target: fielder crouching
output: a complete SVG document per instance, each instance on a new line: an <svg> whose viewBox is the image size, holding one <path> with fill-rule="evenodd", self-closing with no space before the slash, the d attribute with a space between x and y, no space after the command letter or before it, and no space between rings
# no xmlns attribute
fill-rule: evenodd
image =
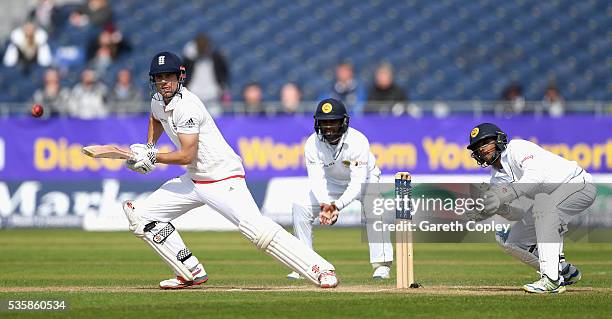
<svg viewBox="0 0 612 319"><path fill-rule="evenodd" d="M144 200L135 203L128 201L123 204L132 232L147 243L174 271L176 277L159 282L162 289L178 289L201 284L209 279L203 266L187 247L172 223L174 219L199 206L208 205L238 227L239 231L260 249L322 288L334 288L338 282L332 265L269 218L262 216L245 183L243 166L240 158L226 142L201 100L183 86L185 75L180 59L174 53L162 52L155 55L151 62L149 75L152 88L151 113L149 124L147 144L134 144L130 147L135 156L126 162L127 168L143 174L151 172L157 163L186 165L187 171L184 175L168 181ZM178 151L160 154L153 146L164 131L176 146Z"/></svg>
<svg viewBox="0 0 612 319"><path fill-rule="evenodd" d="M507 233L498 233L496 239L507 253L539 271L541 278L533 283L524 285L523 289L530 293L563 293L567 286L575 283L581 279L582 274L576 266L566 262L563 253L563 236L571 219L588 208L596 199L596 189L592 182L592 176L575 163L552 153L531 142L520 139L514 139L509 142L505 133L495 125L490 123L482 123L471 130L469 148L472 152L472 156L482 167L491 166L491 188L484 193L485 217L495 214L517 221Z"/></svg>
<svg viewBox="0 0 612 319"><path fill-rule="evenodd" d="M310 186L310 191L303 194L292 206L293 223L296 236L308 246L312 248L312 229L315 218L319 219L321 225L331 225L336 222L343 208L355 200L362 200L362 214L366 223L367 235L369 243L370 261L374 269L373 279L388 279L393 258L393 250L388 229L376 230L373 225L373 218L367 218L363 210L364 184L372 183L374 185L380 181L380 171L375 162L375 157L370 151L370 145L366 136L349 126L349 117L343 102L330 98L319 102L314 117L314 133L306 140L304 153ZM394 222L382 219L387 215L382 215L374 218L386 224ZM299 278L298 273L291 273L287 276L290 280Z"/></svg>

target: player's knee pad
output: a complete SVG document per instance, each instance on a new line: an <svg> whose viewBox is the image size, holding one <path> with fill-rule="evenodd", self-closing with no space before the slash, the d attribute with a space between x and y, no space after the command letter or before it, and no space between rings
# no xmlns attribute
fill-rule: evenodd
<svg viewBox="0 0 612 319"><path fill-rule="evenodd" d="M129 229L135 233L139 238L143 234L142 229L138 230L139 226L142 228L143 227L141 218L136 211L133 202L129 200L123 202L123 209L128 221L129 225Z"/></svg>
<svg viewBox="0 0 612 319"><path fill-rule="evenodd" d="M283 228L268 217L262 216L261 217L248 220L244 220L240 222L239 227L240 232L247 237L250 241L254 243L257 248L261 250L265 250L273 239L277 232Z"/></svg>
<svg viewBox="0 0 612 319"><path fill-rule="evenodd" d="M239 229L242 234L255 244L257 248L270 255L291 269L299 273L312 282L318 285L320 273L324 271L334 270L333 266L315 252L285 230L279 225L267 217L263 216L242 220L239 225Z"/></svg>
<svg viewBox="0 0 612 319"><path fill-rule="evenodd" d="M509 235L509 231L505 232L497 232L495 236L497 242L506 254L507 254L536 269L539 269L539 259L537 253L537 245L530 245L519 243L511 243L507 241Z"/></svg>

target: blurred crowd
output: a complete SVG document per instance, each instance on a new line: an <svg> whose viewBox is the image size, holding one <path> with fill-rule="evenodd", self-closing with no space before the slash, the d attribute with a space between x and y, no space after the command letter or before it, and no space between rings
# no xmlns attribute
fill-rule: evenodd
<svg viewBox="0 0 612 319"><path fill-rule="evenodd" d="M11 32L3 57L4 67L17 68L27 75L34 65L46 68L42 86L33 94L33 101L46 107L45 116L67 116L86 119L105 117L110 114L129 114L143 111L150 93L142 90L144 79L134 81L131 70L126 67L113 74L115 79L111 85L105 84L100 78L108 78L108 71L118 57L131 52L131 47L113 21L113 11L108 0L85 0L67 17L72 28L94 31L86 47L85 58L88 67L81 73L79 82L72 87L62 87L63 70L70 66L70 54L61 51L54 57L48 44L48 38L53 36L57 21L57 8L53 0L39 0L24 23ZM303 101L300 83L286 82L272 102L264 100L262 85L255 82L244 85L241 96L231 96L229 88L231 83L230 62L213 44L206 34L202 33L184 45L181 53L187 72L186 87L202 99L212 115L233 114L252 116L289 115L299 113L311 113L314 103ZM339 61L335 67L334 78L327 92L320 92L319 99L333 97L344 101L351 115L358 116L366 113L421 116L424 112L417 104L410 102L408 89L396 85L393 65L382 60L369 79L362 81L356 77L355 66L348 61ZM516 114L533 111L523 97L521 84L516 83L506 88L495 107L495 114ZM537 106L552 117L564 115L565 105L561 92L551 82ZM434 103L433 115L443 117L451 112L449 105L441 101Z"/></svg>

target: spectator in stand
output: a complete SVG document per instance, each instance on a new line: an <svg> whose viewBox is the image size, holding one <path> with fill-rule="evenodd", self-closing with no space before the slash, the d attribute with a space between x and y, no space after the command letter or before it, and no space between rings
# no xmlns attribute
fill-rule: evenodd
<svg viewBox="0 0 612 319"><path fill-rule="evenodd" d="M499 104L496 108L495 112L499 115L504 114L518 114L522 113L525 109L526 105L525 99L523 96L523 90L521 86L517 84L512 84L503 91L502 95L503 103Z"/></svg>
<svg viewBox="0 0 612 319"><path fill-rule="evenodd" d="M336 80L332 88L331 92L321 97L320 100L327 98L334 98L343 101L350 115L362 115L366 96L366 92L362 86L354 77L353 66L347 62L342 62L336 66L335 73Z"/></svg>
<svg viewBox="0 0 612 319"><path fill-rule="evenodd" d="M103 118L109 113L106 105L106 101L108 90L104 84L98 81L95 71L91 69L85 69L81 74L81 82L74 86L71 92L69 104L69 111L70 115L77 118L86 119Z"/></svg>
<svg viewBox="0 0 612 319"><path fill-rule="evenodd" d="M368 97L368 102L364 109L364 112L371 113L378 113L387 114L392 113L398 115L404 113L405 105L408 99L406 94L403 89L398 86L394 83L393 70L391 64L384 62L375 71L374 83L369 92Z"/></svg>
<svg viewBox="0 0 612 319"><path fill-rule="evenodd" d="M37 64L44 67L49 66L52 61L52 56L51 51L47 42L48 37L47 32L36 26L33 22L29 21L20 27L12 31L10 35L10 41L6 50L3 61L5 66L12 67L20 65L24 73L29 73L33 65Z"/></svg>
<svg viewBox="0 0 612 319"><path fill-rule="evenodd" d="M223 110L221 103L227 105L230 101L230 97L228 89L229 85L229 69L225 59L219 51L214 50L207 36L203 34L198 34L195 39L187 43L183 49L184 61L187 73L186 83L186 87L200 98L213 117L222 114Z"/></svg>
<svg viewBox="0 0 612 319"><path fill-rule="evenodd" d="M87 58L92 68L100 75L104 75L104 74L108 68L119 55L131 50L130 46L125 42L121 33L110 24L101 31L96 40L90 42L87 51Z"/></svg>
<svg viewBox="0 0 612 319"><path fill-rule="evenodd" d="M562 117L565 112L565 106L564 99L561 94L557 87L553 85L547 87L542 103L544 109L548 112L551 117Z"/></svg>
<svg viewBox="0 0 612 319"><path fill-rule="evenodd" d="M70 15L69 20L72 25L78 27L84 27L90 25L101 28L110 25L112 25L113 21L112 9L109 5L107 0L89 0L78 9Z"/></svg>
<svg viewBox="0 0 612 319"><path fill-rule="evenodd" d="M60 21L58 21L58 11L54 0L38 0L37 3L30 13L30 19L35 22L41 27L51 34L54 30L56 26Z"/></svg>
<svg viewBox="0 0 612 319"><path fill-rule="evenodd" d="M300 111L301 101L301 92L298 86L294 83L289 82L282 86L280 94L281 108L280 112L283 114L292 115Z"/></svg>
<svg viewBox="0 0 612 319"><path fill-rule="evenodd" d="M51 68L46 71L44 77L44 87L36 90L33 97L33 102L43 105L45 109L43 116L46 117L52 117L64 115L67 115L68 111L68 103L70 95L70 89L61 87L60 74L58 70Z"/></svg>
<svg viewBox="0 0 612 319"><path fill-rule="evenodd" d="M121 114L132 113L135 108L144 103L143 95L141 90L133 85L131 72L127 69L121 69L117 74L116 83L109 95L109 111L114 113Z"/></svg>
<svg viewBox="0 0 612 319"><path fill-rule="evenodd" d="M263 93L261 88L259 84L255 83L250 83L245 86L243 90L244 112L247 115L264 115L263 98Z"/></svg>

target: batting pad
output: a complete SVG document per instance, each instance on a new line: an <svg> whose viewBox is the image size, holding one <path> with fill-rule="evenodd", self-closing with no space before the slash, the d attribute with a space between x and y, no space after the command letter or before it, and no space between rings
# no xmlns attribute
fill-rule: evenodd
<svg viewBox="0 0 612 319"><path fill-rule="evenodd" d="M279 225L267 217L263 216L241 221L239 225L239 231L258 247L257 248L263 251L296 272L307 278L316 285L320 284L319 279L320 273L326 271L335 269L332 265L298 239L286 231Z"/></svg>
<svg viewBox="0 0 612 319"><path fill-rule="evenodd" d="M528 249L519 244L513 243L508 243L499 238L496 234L496 239L499 245L503 248L504 252L513 257L517 259L531 267L539 271L539 257Z"/></svg>
<svg viewBox="0 0 612 319"><path fill-rule="evenodd" d="M192 281L193 277L192 273L183 263L179 258L187 259L192 255L182 242L180 236L171 223L156 222L152 222L146 225L143 225L140 218L132 205L125 201L123 208L130 224L130 228L136 236L140 238L148 244L168 265L177 275L182 277L188 281ZM170 236L174 236L173 241Z"/></svg>

